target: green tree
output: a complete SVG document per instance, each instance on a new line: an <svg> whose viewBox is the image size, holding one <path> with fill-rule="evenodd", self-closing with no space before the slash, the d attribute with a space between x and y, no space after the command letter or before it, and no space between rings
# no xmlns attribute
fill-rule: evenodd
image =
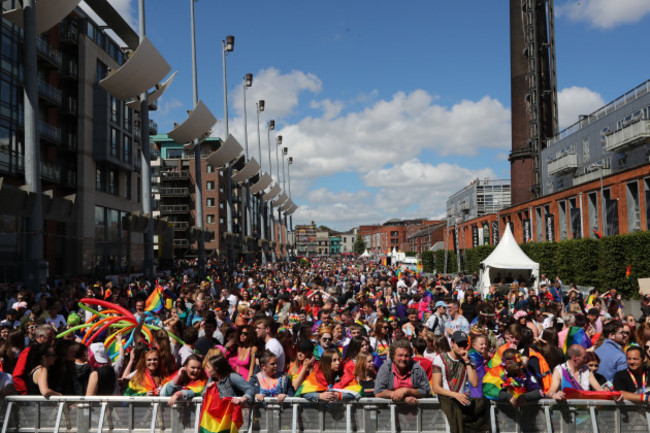
<svg viewBox="0 0 650 433"><path fill-rule="evenodd" d="M357 254L362 255L366 248L366 244L365 242L361 236L357 235L355 242L353 246L353 251Z"/></svg>

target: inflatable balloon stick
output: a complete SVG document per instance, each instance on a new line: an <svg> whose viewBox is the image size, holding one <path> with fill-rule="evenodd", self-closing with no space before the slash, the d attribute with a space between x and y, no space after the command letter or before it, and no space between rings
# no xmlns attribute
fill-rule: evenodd
<svg viewBox="0 0 650 433"><path fill-rule="evenodd" d="M70 328L58 334L56 338L61 338L71 333L83 330L82 343L88 346L104 334L108 335L104 340L105 347L110 358L114 361L119 355L121 349L127 350L133 343L138 329L150 344L153 340L153 332L162 329L154 324L158 319L157 315L148 311L139 327L138 319L128 310L116 304L104 300L85 298L78 303L79 307L92 315L86 322ZM169 336L181 344L185 344L179 337L168 332Z"/></svg>

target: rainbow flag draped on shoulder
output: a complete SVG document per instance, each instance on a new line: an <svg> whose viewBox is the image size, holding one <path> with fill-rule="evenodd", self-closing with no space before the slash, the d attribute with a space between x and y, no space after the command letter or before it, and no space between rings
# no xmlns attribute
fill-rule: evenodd
<svg viewBox="0 0 650 433"><path fill-rule="evenodd" d="M295 395L296 397L302 395L313 392L322 392L328 390L328 385L326 380L322 372L318 363L315 363L310 373L296 391Z"/></svg>
<svg viewBox="0 0 650 433"><path fill-rule="evenodd" d="M504 389L508 390L516 398L526 393L527 389L525 385L525 378L520 378L508 377L503 366L499 365L489 369L483 378L483 393L485 397L492 400L496 400L501 390Z"/></svg>
<svg viewBox="0 0 650 433"><path fill-rule="evenodd" d="M566 355L567 350L570 346L574 344L578 344L582 346L586 349L590 348L592 345L591 341L585 332L583 328L575 326L571 326L567 334L566 338L564 342L563 351Z"/></svg>
<svg viewBox="0 0 650 433"><path fill-rule="evenodd" d="M139 381L134 378L131 379L125 392L125 396L140 396L147 395L148 392L153 391L157 395L159 390L151 374L147 371L143 377L141 381Z"/></svg>
<svg viewBox="0 0 650 433"><path fill-rule="evenodd" d="M227 397L221 398L216 383L212 382L206 389L204 396L200 419L200 424L199 433L237 433L243 424L243 419L241 406L234 404L231 397Z"/></svg>

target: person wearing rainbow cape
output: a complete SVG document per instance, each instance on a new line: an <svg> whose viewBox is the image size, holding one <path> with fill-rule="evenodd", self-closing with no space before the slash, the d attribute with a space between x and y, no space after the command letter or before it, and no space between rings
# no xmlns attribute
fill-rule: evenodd
<svg viewBox="0 0 650 433"><path fill-rule="evenodd" d="M184 364L172 378L161 389L160 396L172 396L168 403L171 407L180 399L188 400L194 397L201 396L208 381L208 377L203 368L201 360L197 355L191 355L186 360Z"/></svg>
<svg viewBox="0 0 650 433"><path fill-rule="evenodd" d="M483 379L483 393L485 397L491 400L508 401L514 406L519 406L526 403L536 401L544 397L544 392L534 376L530 374L524 366L521 355L514 349L508 348L502 354L501 359L501 363L489 369L486 373Z"/></svg>

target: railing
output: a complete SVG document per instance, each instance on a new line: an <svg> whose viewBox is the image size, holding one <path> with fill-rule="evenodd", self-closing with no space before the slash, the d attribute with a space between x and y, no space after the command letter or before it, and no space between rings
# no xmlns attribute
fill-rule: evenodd
<svg viewBox="0 0 650 433"><path fill-rule="evenodd" d="M161 205L160 208L161 213L185 213L189 212L189 206L187 205Z"/></svg>
<svg viewBox="0 0 650 433"><path fill-rule="evenodd" d="M189 195L189 190L188 188L180 187L172 188L174 187L170 188L161 188L160 191L161 196L185 196Z"/></svg>
<svg viewBox="0 0 650 433"><path fill-rule="evenodd" d="M552 161L548 163L548 171L549 175L554 175L565 172L574 171L578 166L578 161L576 153L567 153Z"/></svg>
<svg viewBox="0 0 650 433"><path fill-rule="evenodd" d="M49 101L57 105L61 105L62 101L62 91L54 87L44 80L42 79L38 79L38 92L40 96Z"/></svg>
<svg viewBox="0 0 650 433"><path fill-rule="evenodd" d="M160 174L163 179L178 179L189 178L189 171L187 170L164 170L160 172Z"/></svg>
<svg viewBox="0 0 650 433"><path fill-rule="evenodd" d="M169 407L167 397L56 397L13 396L6 397L2 433L55 433L73 431L80 433L111 431L115 433L154 433L158 431L170 431L174 433L194 433L198 431L202 399L198 398ZM365 398L349 403L312 403L300 398L287 398L280 404L275 398L267 398L263 404L257 403L251 409L244 409L241 432L294 433L347 433L358 432L449 433L449 425L437 398L422 399L414 406L383 399ZM559 403L552 400L543 400L538 403L515 408L509 403L491 403L486 414L486 426L494 433L650 433L650 413L645 405L597 400L574 400Z"/></svg>
<svg viewBox="0 0 650 433"><path fill-rule="evenodd" d="M189 241L188 239L184 239L180 238L182 239L174 239L173 242L174 247L179 247L184 248L189 247L190 242Z"/></svg>
<svg viewBox="0 0 650 433"><path fill-rule="evenodd" d="M623 128L607 135L606 140L605 150L609 152L615 152L627 147L650 142L650 120L642 119Z"/></svg>
<svg viewBox="0 0 650 433"><path fill-rule="evenodd" d="M44 39L38 36L37 41L37 52L50 61L54 65L58 68L60 68L62 64L62 53L50 46L50 44Z"/></svg>

